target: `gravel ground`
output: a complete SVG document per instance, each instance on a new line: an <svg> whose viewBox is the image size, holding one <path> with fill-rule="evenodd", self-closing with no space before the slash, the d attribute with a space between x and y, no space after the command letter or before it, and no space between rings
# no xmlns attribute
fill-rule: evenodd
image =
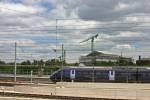
<svg viewBox="0 0 150 100"><path fill-rule="evenodd" d="M52 84L44 85L36 85L38 84L32 85L16 85L13 87L8 87L0 86L0 91L7 91L16 92L36 94L54 95L69 96L86 97L106 98L123 99L131 99L146 100L150 100L150 84L144 84L126 83L68 83L70 82L66 83L65 82L63 83ZM34 100L33 98L31 99L26 98L28 99L23 98L22 100ZM12 100L21 100L19 99L9 99ZM1 100L7 100L7 98L5 99L0 99ZM38 100L43 100L41 99L35 99Z"/></svg>
<svg viewBox="0 0 150 100"><path fill-rule="evenodd" d="M4 97L0 96L0 100L57 100L55 99L43 99L31 98L27 98L15 97Z"/></svg>

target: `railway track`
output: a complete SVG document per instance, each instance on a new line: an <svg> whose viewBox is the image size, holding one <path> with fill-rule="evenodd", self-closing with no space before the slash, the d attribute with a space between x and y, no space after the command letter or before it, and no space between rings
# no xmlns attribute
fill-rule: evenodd
<svg viewBox="0 0 150 100"><path fill-rule="evenodd" d="M134 89L138 91L134 93L132 88L131 88L131 85L133 86L137 86L138 84L137 85L133 84L115 84L115 83L110 84L106 83L98 83L100 84L93 83L89 84L85 83L72 83L70 85L66 83L54 84L38 84L24 83L4 82L0 82L0 96L10 97L19 98L35 98L40 99L64 100L132 100L130 99L134 100L138 98L142 98L140 96L147 98L148 94L138 94L141 93L148 93L149 90L141 90L144 89L148 89L149 85L147 87L147 84L139 84L139 85L140 87ZM142 99L140 100L144 100L146 99ZM112 86L107 86L110 85ZM91 87L94 86L93 88ZM128 94L123 94L126 93ZM84 84L84 86L82 85ZM134 94L136 93L136 95ZM117 85L117 88L116 86ZM120 87L122 88L119 88Z"/></svg>
<svg viewBox="0 0 150 100"><path fill-rule="evenodd" d="M29 94L25 93L13 92L0 92L1 97L2 96L6 96L9 97L7 96L14 97L23 97L36 98L47 99L51 99L66 100L116 100L116 99L104 98L99 98L85 97L81 97L67 96L62 96L50 94L50 95L36 94ZM117 99L118 100L129 100L127 99Z"/></svg>

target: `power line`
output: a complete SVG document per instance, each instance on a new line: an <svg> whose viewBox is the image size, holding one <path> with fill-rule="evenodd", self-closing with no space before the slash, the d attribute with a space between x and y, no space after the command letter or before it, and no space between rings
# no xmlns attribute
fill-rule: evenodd
<svg viewBox="0 0 150 100"><path fill-rule="evenodd" d="M39 30L40 31L39 28L49 28L49 27L53 27L54 28L54 30L49 30L47 29L48 31L56 31L56 28L55 28L56 26L35 26L34 27L32 26L32 27L28 27L29 28L21 27L21 28L20 27L7 27L7 28L2 28L1 26L0 29L7 29L6 31L13 31L9 29L16 29L14 31L18 30L18 28L22 29L20 31L24 31L25 30L25 31L28 31L29 30L30 31L30 30L33 30L34 31L34 29L33 28L38 28L37 32ZM59 25L57 26L58 27L58 30L64 30L64 29L59 28L59 27L65 27L66 30L68 29L66 29L66 26L68 27L71 27L71 26L90 26L90 25L107 25L107 26L110 25L111 26L111 24L113 25L114 23L112 24L112 23L105 23L105 24L102 24L102 23L101 24L89 24L89 25L62 25L62 26L60 26ZM115 24L134 24L134 25L137 25L137 23L115 23ZM111 27L105 27L104 26L100 28L111 28ZM144 23L149 23L150 24L150 22L140 22L144 24ZM143 27L149 27L149 26L143 26ZM115 26L116 29L118 26ZM43 30L46 30L46 29L43 29ZM114 28L114 26L112 28ZM138 27L140 27L139 25ZM120 27L120 26L119 26ZM85 28L86 29L86 28ZM42 29L41 29L42 30ZM36 31L36 30L35 30Z"/></svg>
<svg viewBox="0 0 150 100"><path fill-rule="evenodd" d="M118 25L123 24L131 24L135 25L142 24L150 24L150 22L112 22L108 23L98 23L90 24L92 23L88 24L80 25L81 24L74 25L76 24L70 25L59 25L58 23L57 27L66 27L79 26L84 26L97 25L108 25L106 26L110 25L109 26L113 25L117 24L115 25L120 24ZM11 29L20 28L50 28L50 27L54 28L57 26L52 25L54 26L50 25L41 25L39 26L35 26L27 27L23 27L19 26L18 28L18 26L14 27L15 26L11 27L7 27L7 29ZM0 28L2 28L1 26Z"/></svg>
<svg viewBox="0 0 150 100"><path fill-rule="evenodd" d="M84 30L88 31L95 30L99 30L99 29L104 31L106 31L102 29L107 29L115 31L121 31L122 29L122 31L135 30L135 31L139 29L133 29L136 28L148 28L148 29L143 29L145 30L149 30L149 28L149 26L123 26L125 27L121 26L123 27L119 26L120 27L116 26L118 27L102 27L88 28L70 28L66 29L68 28L60 29L59 28L57 29L58 33L69 33L67 32L62 31L65 30L66 31L67 30L71 31L69 30L74 31L83 31L81 30L85 31ZM56 31L54 28L53 30L47 29L35 30L29 29L31 30L20 30L16 29L18 30L1 30L0 32L15 32L13 31L18 32L22 31L27 32L25 31L29 32L36 31L42 31L40 32L44 31L51 32L56 32ZM113 29L113 28L117 28L118 29ZM124 29L125 29L127 30L123 30ZM38 32L37 34L39 34Z"/></svg>
<svg viewBox="0 0 150 100"><path fill-rule="evenodd" d="M87 18L57 18L52 20L56 20L60 21L63 20L61 21L66 20L81 20L79 21L88 20L93 20L95 19ZM8 10L19 13L27 14L31 15L35 15L35 14L23 11L21 11L17 10L4 7L0 7L0 8ZM149 18L150 15L148 14L137 14L135 15L128 15L120 17L120 18L133 17L138 16L143 17L148 16ZM38 15L36 13L36 16L42 17L46 18L44 16Z"/></svg>
<svg viewBox="0 0 150 100"><path fill-rule="evenodd" d="M12 11L21 13L32 14L32 13L27 12L13 9L8 8L4 7L0 7L0 8ZM64 18L57 18L57 20L76 20L83 19L87 20L92 18L87 18L89 17L85 18L66 18L68 19ZM148 16L150 16L150 14L133 14L135 15L131 14L133 15L128 15L120 17L120 18L124 17L128 17L141 16L139 17L143 16L141 17L145 16L143 17ZM36 16L40 16L42 15L38 15Z"/></svg>
<svg viewBox="0 0 150 100"><path fill-rule="evenodd" d="M116 37L104 38L98 38L100 39L96 41L98 42L107 41L118 42L120 41L121 43L121 41L124 42L122 41L126 42L124 41L129 42L135 42L133 41L138 42L143 41L150 40L150 38L146 37L140 37L137 39L132 39L132 37L130 38L131 37L127 37L123 36L125 37L117 37L120 38L127 38L125 39L117 39ZM20 47L27 46L31 47L29 46L33 47L32 46L34 47L37 43L39 45L36 47L41 46L45 46L43 45L48 46L52 46L56 44L51 45L53 44L49 44L45 45L47 44L41 44L44 43L55 43L55 42L54 38L52 41L51 38L49 42L48 39L43 40L41 39L31 39L34 41L35 40L39 40L36 42L30 43L26 42L27 43L21 42L25 40L15 40L18 41L18 46ZM70 39L58 39L59 43L58 41L58 46L61 46L61 42L65 42L63 43L67 45L64 46L68 45L75 46L73 45L77 46L75 45L80 45L80 46L85 44L79 44L79 42L76 42L66 43L67 41L66 40L70 41L68 40ZM6 40L0 40L0 44L12 44L15 42L10 40L12 39L8 40L10 39Z"/></svg>
<svg viewBox="0 0 150 100"><path fill-rule="evenodd" d="M23 11L12 9L4 7L0 7L1 9L5 9L11 11L24 14L34 15L37 16L46 18L44 16L35 14L36 13L31 13ZM28 15L26 15L26 16L27 16Z"/></svg>
<svg viewBox="0 0 150 100"><path fill-rule="evenodd" d="M21 52L17 52L17 54L26 54L24 55L29 54L45 54L49 53L49 54L54 52L52 51L47 51L49 50L45 51L41 52L42 51L29 50L27 51ZM91 51L87 48L85 49L83 49L79 50L81 49L77 50L72 50L66 49L68 53L69 52L82 52ZM140 50L136 49L133 49L129 50L123 50L125 51L129 52L127 51L134 52L149 52L149 50ZM0 51L0 53L12 53L12 54L16 51ZM98 51L102 49L106 49L105 48L96 49L98 50ZM61 50L62 49L58 50L61 54ZM107 50L110 51L112 50ZM31 51L32 51L32 52L31 53Z"/></svg>

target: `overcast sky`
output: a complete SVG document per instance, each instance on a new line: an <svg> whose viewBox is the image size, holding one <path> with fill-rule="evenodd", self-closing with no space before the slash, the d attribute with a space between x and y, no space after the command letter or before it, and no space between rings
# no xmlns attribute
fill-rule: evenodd
<svg viewBox="0 0 150 100"><path fill-rule="evenodd" d="M79 43L83 40L89 37L98 33L99 37L95 41L95 50L100 51L107 53L116 54L120 55L122 51L123 56L136 58L140 55L144 57L149 57L150 55L150 6L150 0L0 0L0 59L7 61L13 61L14 57L14 43L17 42L17 55L18 61L34 59L51 59L57 57L58 58L61 54L61 44L63 44L66 51L66 55L67 61L78 61L79 56L90 52L91 47L90 41L83 43ZM57 56L53 50L56 48L57 43ZM55 23L57 18L57 24ZM57 33L56 30L56 25L57 27Z"/></svg>

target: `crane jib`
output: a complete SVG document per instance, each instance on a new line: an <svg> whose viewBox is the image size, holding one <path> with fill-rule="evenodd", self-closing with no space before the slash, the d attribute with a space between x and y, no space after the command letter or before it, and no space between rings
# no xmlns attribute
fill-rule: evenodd
<svg viewBox="0 0 150 100"><path fill-rule="evenodd" d="M94 39L98 37L98 34L95 35L90 37L86 39L79 43L87 42L85 41L91 40L91 52L95 51L94 50Z"/></svg>

